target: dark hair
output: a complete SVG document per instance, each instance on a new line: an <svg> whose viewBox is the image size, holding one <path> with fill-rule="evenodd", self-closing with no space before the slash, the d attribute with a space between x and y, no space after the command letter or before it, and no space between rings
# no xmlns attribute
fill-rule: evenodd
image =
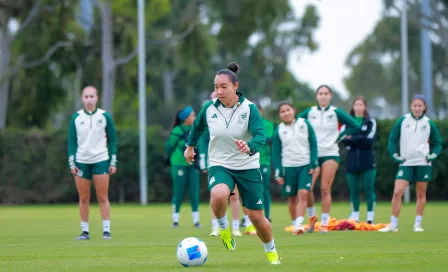
<svg viewBox="0 0 448 272"><path fill-rule="evenodd" d="M293 103L287 102L282 102L278 105L277 112L278 113L280 113L280 110L282 106L287 105L291 107L291 108L295 110L295 107L291 104Z"/></svg>
<svg viewBox="0 0 448 272"><path fill-rule="evenodd" d="M320 89L324 87L328 89L330 93L331 94L332 94L332 90L328 85L324 84L320 85L316 90L316 95L318 93Z"/></svg>
<svg viewBox="0 0 448 272"><path fill-rule="evenodd" d="M361 101L364 103L366 109L365 109L364 113L364 117L369 117L369 114L367 108L367 103L366 99L362 96L359 96L355 97L355 98L352 103L352 106L350 111L350 115L354 117L355 117L355 113L353 107L356 101L360 100Z"/></svg>
<svg viewBox="0 0 448 272"><path fill-rule="evenodd" d="M237 75L240 69L238 64L236 62L232 62L228 64L226 69L222 69L216 72L216 75L219 75L224 74L228 76L230 80L234 84L238 82L239 82Z"/></svg>
<svg viewBox="0 0 448 272"><path fill-rule="evenodd" d="M177 110L175 114L175 116L172 122L171 129L173 129L177 126L181 125L182 123L182 122L179 117L179 113L184 109L182 108L178 110Z"/></svg>

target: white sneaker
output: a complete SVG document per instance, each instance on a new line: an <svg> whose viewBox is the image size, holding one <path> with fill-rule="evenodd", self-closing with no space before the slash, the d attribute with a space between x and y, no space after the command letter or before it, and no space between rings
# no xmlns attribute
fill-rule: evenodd
<svg viewBox="0 0 448 272"><path fill-rule="evenodd" d="M213 228L212 231L209 236L219 236L220 235L219 228Z"/></svg>
<svg viewBox="0 0 448 272"><path fill-rule="evenodd" d="M242 236L242 234L239 229L234 229L232 230L232 234L234 237L238 237Z"/></svg>
<svg viewBox="0 0 448 272"><path fill-rule="evenodd" d="M422 232L425 230L419 225L415 225L413 229L415 233L416 232Z"/></svg>
<svg viewBox="0 0 448 272"><path fill-rule="evenodd" d="M296 236L303 234L305 231L305 230L302 225L298 226L295 226L293 230L293 235Z"/></svg>
<svg viewBox="0 0 448 272"><path fill-rule="evenodd" d="M378 230L380 232L398 232L398 227L395 227L395 228L390 225L387 226L383 228Z"/></svg>

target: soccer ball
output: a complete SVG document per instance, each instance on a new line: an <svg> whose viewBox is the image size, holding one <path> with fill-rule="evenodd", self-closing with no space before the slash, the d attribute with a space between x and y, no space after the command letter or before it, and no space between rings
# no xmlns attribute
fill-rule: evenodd
<svg viewBox="0 0 448 272"><path fill-rule="evenodd" d="M181 265L185 266L183 267L202 266L206 262L208 254L207 248L204 242L197 238L193 237L188 237L181 241L177 247L177 258Z"/></svg>

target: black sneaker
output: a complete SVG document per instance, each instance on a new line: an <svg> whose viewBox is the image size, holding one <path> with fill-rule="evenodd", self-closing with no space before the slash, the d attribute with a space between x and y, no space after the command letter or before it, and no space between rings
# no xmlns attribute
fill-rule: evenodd
<svg viewBox="0 0 448 272"><path fill-rule="evenodd" d="M245 226L245 218L243 218L245 217L241 218L240 223L240 228L244 228Z"/></svg>
<svg viewBox="0 0 448 272"><path fill-rule="evenodd" d="M106 240L111 240L112 239L111 236L110 232L105 231L104 233L103 231L103 239Z"/></svg>
<svg viewBox="0 0 448 272"><path fill-rule="evenodd" d="M195 228L202 228L202 225L198 222L197 221L194 225Z"/></svg>
<svg viewBox="0 0 448 272"><path fill-rule="evenodd" d="M76 236L76 240L90 240L90 237L89 232L83 231L77 238Z"/></svg>
<svg viewBox="0 0 448 272"><path fill-rule="evenodd" d="M373 225L374 224L373 221L369 220L368 219L367 224Z"/></svg>
<svg viewBox="0 0 448 272"><path fill-rule="evenodd" d="M178 228L179 227L179 223L178 222L174 222L172 225L173 228Z"/></svg>

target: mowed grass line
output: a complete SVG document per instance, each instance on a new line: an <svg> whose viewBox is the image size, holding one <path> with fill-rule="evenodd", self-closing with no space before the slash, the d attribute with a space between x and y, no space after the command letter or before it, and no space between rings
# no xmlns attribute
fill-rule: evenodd
<svg viewBox="0 0 448 272"><path fill-rule="evenodd" d="M444 271L448 263L448 236L446 232L448 203L429 202L423 219L424 233L413 233L412 229L415 213L415 203L404 206L400 221L400 231L396 233L334 231L327 234L316 233L295 237L284 231L285 226L292 224L287 212L286 204L279 203L272 206L273 226L276 244L283 263L277 267L267 265L262 244L257 237L249 236L237 237L237 252L227 252L218 238L208 236L210 229L210 214L207 203L200 206L201 222L205 228L195 229L192 224L190 208L186 202L182 208L179 229L171 229L171 206L167 204L150 205L146 207L135 205L112 205L112 216L111 227L113 240L104 242L101 238L102 229L98 206L92 206L90 223L91 241L74 241L80 230L77 205L46 206L0 206L1 221L0 228L0 271L181 271L190 270L213 271L330 271ZM209 257L206 264L199 268L183 268L177 261L175 253L177 245L184 237L195 236L205 241L209 251ZM390 214L390 203L379 203L376 208L376 222L388 222ZM335 203L331 215L337 218L346 218L350 212L349 203ZM365 204L361 209L361 220L365 220Z"/></svg>

